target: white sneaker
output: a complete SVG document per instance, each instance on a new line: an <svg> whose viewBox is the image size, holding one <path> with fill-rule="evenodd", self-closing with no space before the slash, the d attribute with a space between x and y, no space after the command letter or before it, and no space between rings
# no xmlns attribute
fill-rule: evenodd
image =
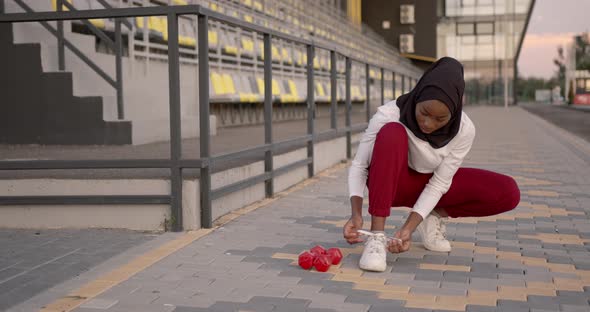
<svg viewBox="0 0 590 312"><path fill-rule="evenodd" d="M417 229L421 236L423 244L425 248L432 251L443 252L447 252L451 251L451 245L449 241L445 238L446 230L446 226L440 217L435 216L434 214L430 214L418 225Z"/></svg>
<svg viewBox="0 0 590 312"><path fill-rule="evenodd" d="M385 271L386 267L386 243L387 239L384 233L371 233L367 238L363 252L359 262L359 267L364 270L371 271L381 272Z"/></svg>

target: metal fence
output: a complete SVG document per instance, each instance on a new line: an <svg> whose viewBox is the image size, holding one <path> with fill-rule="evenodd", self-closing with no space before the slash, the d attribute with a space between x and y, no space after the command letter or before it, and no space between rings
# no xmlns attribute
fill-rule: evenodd
<svg viewBox="0 0 590 312"><path fill-rule="evenodd" d="M85 20L97 18L116 18L118 24L128 17L151 16L166 16L168 28L168 53L170 132L170 157L163 159L91 160L42 160L0 161L0 170L77 169L122 169L157 168L170 170L171 190L170 195L62 196L0 196L0 205L87 204L170 204L174 231L181 231L183 222L182 207L182 170L190 168L200 168L201 227L212 228L212 201L233 192L264 182L266 198L274 195L273 178L299 167L307 165L309 178L314 175L314 162L313 143L318 140L346 136L346 156L351 158L351 135L366 129L367 123L351 126L351 86L350 75L352 62L366 64L366 119L370 119L370 78L369 71L372 66L381 70L381 105L384 101L384 72L388 71L395 75L395 69L381 67L338 53L336 47L318 44L311 41L284 34L209 10L197 5L168 6L69 11L0 14L0 23L39 22L74 20ZM264 85L265 89L264 120L265 144L238 151L211 156L210 141L208 24L210 19L215 20L263 34L264 42ZM271 40L274 37L307 46L307 135L279 142L273 142L272 107L272 65ZM196 15L198 26L197 42L198 54L199 111L200 131L200 154L198 159L186 159L181 157L180 79L178 31L178 19L179 15ZM314 73L313 58L315 49L329 50L331 57L331 129L321 133L314 132ZM264 154L264 173L215 189L211 188L212 168L221 163L242 157ZM345 127L336 129L336 53L345 57L346 109ZM307 147L307 158L277 168L273 164L273 153L279 149ZM121 65L119 60L116 64L118 73ZM120 27L118 27L116 37L120 36ZM393 79L394 93L396 87Z"/></svg>

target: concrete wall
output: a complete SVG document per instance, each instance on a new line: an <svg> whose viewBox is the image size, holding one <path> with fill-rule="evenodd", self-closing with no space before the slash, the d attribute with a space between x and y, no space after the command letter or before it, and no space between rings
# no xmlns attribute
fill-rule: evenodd
<svg viewBox="0 0 590 312"><path fill-rule="evenodd" d="M141 144L169 139L169 122L168 63L164 61L150 60L149 64L143 59L134 59L124 56L122 60L125 110L125 120L132 120L132 144ZM69 50L65 48L66 71L73 73L74 95L81 96L99 96L103 97L104 120L117 120L116 90ZM198 84L198 66L189 64L180 64L182 133L184 138L199 136ZM58 71L57 39L38 23L18 23L13 25L14 43L41 43L43 71L48 72ZM109 75L115 78L115 55L96 52L95 36L71 33L71 22L64 22L65 37ZM37 11L52 11L51 1L37 1L27 0L26 3ZM23 12L13 1L6 1L6 13ZM216 134L216 118L211 114L210 121L212 135Z"/></svg>

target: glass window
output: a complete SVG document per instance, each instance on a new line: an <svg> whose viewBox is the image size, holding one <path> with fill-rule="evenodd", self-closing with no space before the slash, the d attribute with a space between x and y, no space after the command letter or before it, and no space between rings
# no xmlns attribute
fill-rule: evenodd
<svg viewBox="0 0 590 312"><path fill-rule="evenodd" d="M492 44L493 42L493 36L489 35L480 35L482 36L477 36L477 43L480 44Z"/></svg>
<svg viewBox="0 0 590 312"><path fill-rule="evenodd" d="M590 93L590 79L586 79L585 82L586 80L586 93Z"/></svg>
<svg viewBox="0 0 590 312"><path fill-rule="evenodd" d="M476 24L476 28L477 34L484 34L489 35L494 33L494 23L492 22L481 22Z"/></svg>
<svg viewBox="0 0 590 312"><path fill-rule="evenodd" d="M473 35L474 33L474 24L472 23L457 23L457 35Z"/></svg>

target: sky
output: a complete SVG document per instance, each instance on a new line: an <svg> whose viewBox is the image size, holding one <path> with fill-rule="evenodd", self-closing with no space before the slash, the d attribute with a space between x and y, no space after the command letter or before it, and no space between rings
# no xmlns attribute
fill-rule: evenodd
<svg viewBox="0 0 590 312"><path fill-rule="evenodd" d="M520 57L518 64L519 75L526 77L532 77L549 78L554 74L557 67L553 64L553 60L557 55L557 47L560 45L565 45L571 42L573 36L586 31L590 31L590 0L537 0L534 7L528 29L524 39Z"/></svg>

